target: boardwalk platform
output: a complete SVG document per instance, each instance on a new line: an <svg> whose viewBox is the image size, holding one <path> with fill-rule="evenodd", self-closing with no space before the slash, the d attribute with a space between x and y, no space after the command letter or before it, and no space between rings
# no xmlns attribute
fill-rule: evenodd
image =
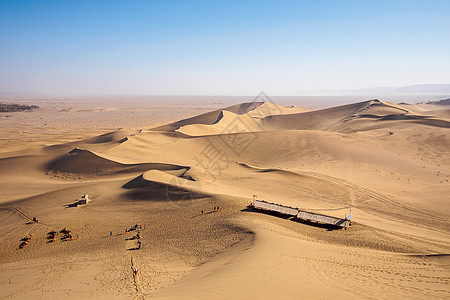
<svg viewBox="0 0 450 300"><path fill-rule="evenodd" d="M295 217L295 218L309 222L315 222L339 227L347 229L349 227L351 215L349 215L344 219L334 217L316 213L304 211L297 208L290 207L275 203L268 202L260 200L255 200L250 206L255 209L279 213L285 215Z"/></svg>
<svg viewBox="0 0 450 300"><path fill-rule="evenodd" d="M265 201L255 200L253 203L253 207L257 209L265 210L279 213L292 216L296 216L298 213L299 209L281 205L274 203L267 202Z"/></svg>

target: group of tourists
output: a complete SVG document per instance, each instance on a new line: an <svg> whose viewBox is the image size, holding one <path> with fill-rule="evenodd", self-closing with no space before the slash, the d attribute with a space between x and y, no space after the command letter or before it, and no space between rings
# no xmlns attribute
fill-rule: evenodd
<svg viewBox="0 0 450 300"><path fill-rule="evenodd" d="M216 212L221 212L222 210L223 209L218 206L217 207L215 206L214 205L213 211ZM202 210L201 209L201 214L204 215L204 211Z"/></svg>
<svg viewBox="0 0 450 300"><path fill-rule="evenodd" d="M125 232L126 234L133 231L137 231L136 235L128 239L132 239L132 240L136 239L137 241L137 249L141 249L142 245L141 237L141 233L140 229L142 229L142 225L141 225L135 224L137 225L132 226L128 229L125 230ZM112 235L112 232L110 232L110 235Z"/></svg>

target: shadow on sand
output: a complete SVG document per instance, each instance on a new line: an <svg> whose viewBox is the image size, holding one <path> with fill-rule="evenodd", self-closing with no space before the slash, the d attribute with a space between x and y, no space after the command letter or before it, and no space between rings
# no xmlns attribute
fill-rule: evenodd
<svg viewBox="0 0 450 300"><path fill-rule="evenodd" d="M339 230L343 229L341 227L328 224L323 224L310 221L303 220L292 216L281 214L277 212L268 211L256 210L251 208L247 208L240 210L243 212L248 212L274 216L280 218L288 220L293 222L300 223L313 227L326 229L326 231L330 231Z"/></svg>
<svg viewBox="0 0 450 300"><path fill-rule="evenodd" d="M139 247L135 247L133 248L127 249L127 251L131 251L140 250L140 248Z"/></svg>
<svg viewBox="0 0 450 300"><path fill-rule="evenodd" d="M77 207L79 203L77 200L76 202L69 204L65 204L64 207L69 208Z"/></svg>

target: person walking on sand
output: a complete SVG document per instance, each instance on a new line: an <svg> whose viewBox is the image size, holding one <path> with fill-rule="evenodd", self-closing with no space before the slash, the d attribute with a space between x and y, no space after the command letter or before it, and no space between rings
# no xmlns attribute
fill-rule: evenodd
<svg viewBox="0 0 450 300"><path fill-rule="evenodd" d="M110 231L110 236L112 236L112 231Z"/></svg>

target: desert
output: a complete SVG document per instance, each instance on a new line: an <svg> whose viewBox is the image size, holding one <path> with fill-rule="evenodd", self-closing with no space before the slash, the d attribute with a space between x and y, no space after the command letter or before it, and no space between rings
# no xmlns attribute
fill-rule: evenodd
<svg viewBox="0 0 450 300"><path fill-rule="evenodd" d="M231 1L96 1L0 0L0 299L377 299L450 299L450 77L449 0L311 1L247 0Z"/></svg>
<svg viewBox="0 0 450 300"><path fill-rule="evenodd" d="M369 298L446 299L449 295L449 242L450 146L448 105L435 101L417 104L401 104L375 99L323 107L282 105L268 97L246 98L233 97L214 100L158 101L154 99L100 100L94 106L92 100L26 99L17 102L40 107L29 111L1 113L0 190L1 297L7 299L54 299L233 298ZM351 212L351 225L346 230L247 208L255 198L343 219ZM79 205L80 197L88 194L88 204Z"/></svg>

